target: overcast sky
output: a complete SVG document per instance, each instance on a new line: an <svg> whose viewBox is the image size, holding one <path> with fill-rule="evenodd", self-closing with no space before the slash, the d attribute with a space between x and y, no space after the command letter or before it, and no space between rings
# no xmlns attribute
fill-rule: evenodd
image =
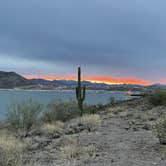
<svg viewBox="0 0 166 166"><path fill-rule="evenodd" d="M0 70L9 71L15 71L21 74L28 75L45 75L59 77L73 75L78 65L80 65L84 71L84 75L89 76L102 76L122 78L129 77L151 81L149 82L163 82L166 78L166 9L165 11L166 1L162 0L11 0L0 0Z"/></svg>

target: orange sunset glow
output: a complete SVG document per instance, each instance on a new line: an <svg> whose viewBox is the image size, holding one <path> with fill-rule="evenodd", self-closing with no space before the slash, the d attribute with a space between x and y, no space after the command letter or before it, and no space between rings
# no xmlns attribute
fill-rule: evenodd
<svg viewBox="0 0 166 166"><path fill-rule="evenodd" d="M145 80L134 78L119 78L103 76L91 76L86 77L83 77L83 81L84 80L92 82L100 83L113 84L134 84L145 85L149 85L152 83L150 82ZM35 75L26 75L24 76L28 79L39 79L37 78L48 80L75 80L78 79L74 76L68 76L64 78L65 77L57 77L51 76Z"/></svg>

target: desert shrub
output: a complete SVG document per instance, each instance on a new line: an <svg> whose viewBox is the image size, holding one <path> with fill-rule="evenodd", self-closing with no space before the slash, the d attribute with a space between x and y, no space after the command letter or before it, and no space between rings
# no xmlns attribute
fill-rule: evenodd
<svg viewBox="0 0 166 166"><path fill-rule="evenodd" d="M64 102L58 101L53 102L55 101L51 102L48 106L48 110L44 113L44 118L42 119L46 122L53 123L56 121L60 121L65 122L80 115L80 111L79 111L77 103L74 101L68 101Z"/></svg>
<svg viewBox="0 0 166 166"><path fill-rule="evenodd" d="M41 133L47 135L55 133L55 132L60 130L63 129L64 125L64 123L59 121L58 121L54 123L45 123L41 125L40 129L39 129Z"/></svg>
<svg viewBox="0 0 166 166"><path fill-rule="evenodd" d="M7 114L7 121L11 127L17 130L19 129L28 130L35 124L36 124L41 114L42 110L42 105L37 102L31 100L27 100L17 104L12 105L9 109L8 113Z"/></svg>
<svg viewBox="0 0 166 166"><path fill-rule="evenodd" d="M154 126L154 131L157 136L158 137L161 144L166 144L166 117L162 117Z"/></svg>
<svg viewBox="0 0 166 166"><path fill-rule="evenodd" d="M151 104L155 106L164 105L166 105L166 91L164 90L156 90L158 91L154 92L150 95L149 95L148 99Z"/></svg>
<svg viewBox="0 0 166 166"><path fill-rule="evenodd" d="M76 120L79 125L83 125L84 126L90 131L94 131L100 126L101 122L100 116L96 114L90 115L86 114L88 115L85 115L80 118L79 118Z"/></svg>
<svg viewBox="0 0 166 166"><path fill-rule="evenodd" d="M8 133L9 132L4 131L2 132L1 130L0 135L1 135L0 138L0 165L3 166L16 166L21 164L22 157L22 153L25 149L27 145L20 140Z"/></svg>

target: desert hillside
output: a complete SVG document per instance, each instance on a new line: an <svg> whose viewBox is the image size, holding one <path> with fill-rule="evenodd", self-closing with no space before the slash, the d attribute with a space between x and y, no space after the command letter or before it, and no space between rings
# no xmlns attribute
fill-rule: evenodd
<svg viewBox="0 0 166 166"><path fill-rule="evenodd" d="M97 118L90 126L95 126L92 131L85 125L78 124L74 121L68 122L63 129L55 133L43 135L41 135L38 133L31 133L27 136L26 140L32 142L32 149L26 153L25 152L24 158L27 163L31 162L43 166L67 166L65 165L74 166L72 165L81 166L104 166L102 165L111 166L153 166L151 165L160 166L166 166L166 147L159 144L159 140L154 134L152 130L154 124L155 124L159 117L166 113L166 106L160 106L154 107L147 102L147 100L141 99L137 99L130 101L121 103L113 107L106 108L103 112L99 113L101 123L100 125Z"/></svg>

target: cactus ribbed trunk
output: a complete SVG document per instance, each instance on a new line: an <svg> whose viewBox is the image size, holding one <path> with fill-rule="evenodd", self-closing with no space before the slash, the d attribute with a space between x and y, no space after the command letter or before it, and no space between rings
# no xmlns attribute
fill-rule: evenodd
<svg viewBox="0 0 166 166"><path fill-rule="evenodd" d="M81 81L81 69L79 66L78 71L78 80L76 90L76 96L78 103L78 108L79 106L81 117L83 114L83 103L85 99L86 86L84 85L82 88Z"/></svg>

